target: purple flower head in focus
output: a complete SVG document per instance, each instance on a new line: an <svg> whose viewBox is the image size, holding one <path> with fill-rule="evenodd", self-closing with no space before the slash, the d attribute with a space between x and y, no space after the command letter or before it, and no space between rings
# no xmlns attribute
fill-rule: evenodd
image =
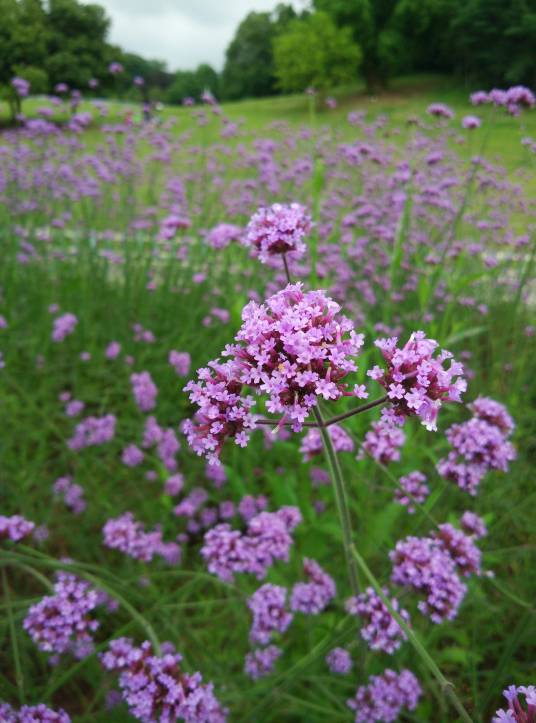
<svg viewBox="0 0 536 723"><path fill-rule="evenodd" d="M244 239L244 244L252 248L254 254L262 263L266 263L270 257L279 254L291 253L293 258L300 258L305 252L306 248L303 238L311 231L312 225L311 219L304 207L296 202L288 205L276 203L269 207L259 209L252 217L247 227Z"/></svg>
<svg viewBox="0 0 536 723"><path fill-rule="evenodd" d="M397 415L403 418L414 415L419 416L424 426L430 430L436 430L437 415L442 403L447 401L460 402L462 393L466 390L467 384L463 376L463 365L454 360L449 352L444 350L437 357L433 356L438 347L436 340L428 339L421 330L413 333L402 349L397 347L398 339L394 337L387 339L378 340L374 343L380 348L388 367L387 372L376 366L367 373L386 389L390 401ZM443 363L450 359L450 366L446 369Z"/></svg>

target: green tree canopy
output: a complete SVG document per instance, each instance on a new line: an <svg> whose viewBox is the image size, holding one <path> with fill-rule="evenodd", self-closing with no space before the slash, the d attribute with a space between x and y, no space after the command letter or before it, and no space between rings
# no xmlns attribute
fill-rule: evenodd
<svg viewBox="0 0 536 723"><path fill-rule="evenodd" d="M284 91L303 91L309 86L322 90L349 82L355 81L362 51L352 38L352 31L348 28L337 28L331 17L324 12L317 12L299 20L296 20L289 24L286 30L275 38L274 49L276 72L279 87Z"/></svg>
<svg viewBox="0 0 536 723"><path fill-rule="evenodd" d="M297 18L295 10L289 5L279 4L273 13L261 12L250 12L240 24L226 52L226 60L222 75L222 92L225 98L233 99L237 98L266 96L277 92L273 48L274 38L286 28L289 22Z"/></svg>
<svg viewBox="0 0 536 723"><path fill-rule="evenodd" d="M190 97L198 99L204 90L209 89L217 98L219 93L219 87L220 79L218 74L209 64L200 64L196 70L192 71L179 71L174 74L172 81L167 91L166 98L167 102L174 104L180 104L185 98Z"/></svg>

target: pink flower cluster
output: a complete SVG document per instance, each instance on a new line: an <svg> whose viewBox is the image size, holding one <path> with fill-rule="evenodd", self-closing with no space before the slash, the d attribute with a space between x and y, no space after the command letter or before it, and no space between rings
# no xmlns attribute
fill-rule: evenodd
<svg viewBox="0 0 536 723"><path fill-rule="evenodd" d="M58 343L63 341L68 336L72 334L78 322L77 317L71 313L65 313L55 319L53 323L52 340Z"/></svg>
<svg viewBox="0 0 536 723"><path fill-rule="evenodd" d="M401 477L399 481L402 489L397 488L394 493L395 500L400 504L407 507L407 511L412 515L415 511L415 503L422 504L426 499L430 493L429 487L426 482L426 476L422 473L418 471L414 471L406 475Z"/></svg>
<svg viewBox="0 0 536 723"><path fill-rule="evenodd" d="M251 247L254 255L258 257L261 262L266 264L273 255L291 253L293 258L300 258L305 252L306 248L303 238L311 231L312 225L310 217L304 207L296 202L288 205L276 203L266 208L260 208L251 218L247 226L244 244Z"/></svg>
<svg viewBox="0 0 536 723"><path fill-rule="evenodd" d="M428 339L421 330L412 334L406 344L401 349L397 347L398 337L376 340L375 344L381 351L388 365L387 372L377 366L368 372L370 376L384 386L396 415L403 418L413 415L419 416L425 427L430 430L437 430L436 422L438 411L444 401L460 402L462 393L466 390L467 384L463 376L463 365L454 360L450 352L443 350L436 359L433 355L439 344L434 340ZM449 367L444 369L443 363L447 360L451 360Z"/></svg>
<svg viewBox="0 0 536 723"><path fill-rule="evenodd" d="M404 431L387 418L381 418L379 421L372 423L371 428L366 434L362 445L363 451L356 457L359 459L363 457L363 452L367 453L381 464L386 465L391 462L400 460L400 449L404 445L406 437Z"/></svg>
<svg viewBox="0 0 536 723"><path fill-rule="evenodd" d="M392 655L407 637L393 617L377 593L370 586L365 592L348 600L345 605L347 612L363 619L364 625L361 629L361 636L367 643L371 650L380 650ZM408 623L410 619L408 612L400 607L397 598L393 598L389 601L396 612ZM388 591L383 589L384 596L388 597Z"/></svg>
<svg viewBox="0 0 536 723"><path fill-rule="evenodd" d="M231 361L224 363L212 360L207 367L198 370L198 382L190 381L184 389L190 393L190 400L200 407L193 420L186 420L183 426L183 430L192 449L197 455L205 455L211 463L217 463L224 441L232 437L239 446L247 446L250 430L255 428L255 419L251 411L254 404L253 398L240 396L244 385L236 377L236 364Z"/></svg>
<svg viewBox="0 0 536 723"><path fill-rule="evenodd" d="M448 106L442 103L433 103L428 106L427 111L430 115L447 119L452 119L455 115L452 109Z"/></svg>
<svg viewBox="0 0 536 723"><path fill-rule="evenodd" d="M511 685L502 692L508 703L508 708L497 710L492 720L492 723L536 723L536 687L532 685L515 687L515 685ZM523 707L519 699L519 695L524 695L525 699L526 711Z"/></svg>
<svg viewBox="0 0 536 723"><path fill-rule="evenodd" d="M283 587L268 583L263 585L248 599L247 604L253 615L253 620L250 635L251 642L264 645L270 642L273 632L284 633L292 621L293 615L287 611L286 606L287 590Z"/></svg>
<svg viewBox="0 0 536 723"><path fill-rule="evenodd" d="M3 539L9 539L15 542L18 542L31 534L35 527L35 523L26 519L19 515L8 516L0 515L0 541Z"/></svg>
<svg viewBox="0 0 536 723"><path fill-rule="evenodd" d="M306 583L300 582L295 584L292 589L290 607L293 612L300 612L310 615L316 615L323 611L334 597L336 593L336 587L333 578L324 571L316 561L308 558L304 558L303 566L305 574L309 581Z"/></svg>
<svg viewBox="0 0 536 723"><path fill-rule="evenodd" d="M177 375L185 377L188 376L190 368L191 360L190 354L187 352L181 352L174 350L170 350L168 358L169 364L173 367Z"/></svg>
<svg viewBox="0 0 536 723"><path fill-rule="evenodd" d="M250 429L254 427L251 397L241 397L243 386L249 386L270 396L267 404L268 412L282 414L293 421L293 431L300 431L305 419L319 398L337 400L348 393L344 378L357 368L351 357L358 354L363 343L363 335L357 335L350 320L338 314L340 307L322 291L303 292L301 284L290 285L261 304L250 302L242 312L243 324L236 336L237 343L226 347L224 356L233 357L227 363L211 362L209 368L199 370L200 383L190 382L186 387L192 401L200 407L196 424L190 422L185 429L190 444L196 453L217 457L225 439L232 436L241 447L247 444Z"/></svg>
<svg viewBox="0 0 536 723"><path fill-rule="evenodd" d="M180 448L180 443L173 428L164 428L160 426L154 416L149 416L146 420L144 430L144 434L142 444L142 448L149 448L156 444L158 456L167 470L171 472L177 469L176 455Z"/></svg>
<svg viewBox="0 0 536 723"><path fill-rule="evenodd" d="M310 461L316 456L322 454L323 448L321 435L319 429L311 428L307 433L303 439L300 447L300 451L303 456L304 462ZM328 432L336 452L352 452L354 448L354 444L352 439L346 431L339 425L334 424L328 427Z"/></svg>
<svg viewBox="0 0 536 723"><path fill-rule="evenodd" d="M381 675L370 677L368 684L357 689L355 697L347 701L348 707L355 711L355 723L372 723L397 721L404 708L410 711L415 710L422 692L421 687L416 677L406 668L399 674L387 668Z"/></svg>
<svg viewBox="0 0 536 723"><path fill-rule="evenodd" d="M496 106L503 107L512 115L518 115L523 108L530 109L536 104L536 97L532 91L527 87L518 85L505 90L495 88L488 92L480 91L471 94L470 98L472 105L478 105L490 103Z"/></svg>
<svg viewBox="0 0 536 723"><path fill-rule="evenodd" d="M273 672L275 663L282 653L282 649L275 645L268 645L267 647L256 649L246 655L244 667L244 671L251 679L255 680L265 676Z"/></svg>
<svg viewBox="0 0 536 723"><path fill-rule="evenodd" d="M112 440L115 436L116 418L113 414L109 414L102 417L96 417L90 416L85 418L76 426L74 434L67 442L69 448L76 451L91 446L98 446Z"/></svg>
<svg viewBox="0 0 536 723"><path fill-rule="evenodd" d="M173 646L167 642L161 655L157 655L147 640L137 647L130 638L121 638L111 641L108 651L100 656L101 663L105 670L119 673L119 688L132 716L143 723L171 723L180 719L188 723L224 723L226 719L226 712L214 696L212 683L203 684L201 673L188 674L181 669L182 656L176 652Z"/></svg>
<svg viewBox="0 0 536 723"><path fill-rule="evenodd" d="M107 599L88 583L69 573L59 572L54 587L54 594L45 597L30 608L23 622L23 626L40 650L57 654L70 653L79 658L87 657L93 650L93 634L99 626L99 622L92 616L93 611Z"/></svg>
<svg viewBox="0 0 536 723"><path fill-rule="evenodd" d="M156 405L156 397L158 393L158 389L154 383L149 372L145 371L138 373L133 373L130 378L133 393L136 402L141 411L146 412L151 411Z"/></svg>
<svg viewBox="0 0 536 723"><path fill-rule="evenodd" d="M509 463L516 458L516 451L509 438L514 428L513 420L503 405L491 399L480 397L468 406L474 416L469 420L461 424L454 424L447 430L446 437L454 449L444 458L438 461L437 468L439 474L473 496L477 493L479 484L487 472L491 470L508 471Z"/></svg>
<svg viewBox="0 0 536 723"><path fill-rule="evenodd" d="M290 533L302 519L298 509L294 507L283 507L276 512L262 512L249 520L246 534L234 529L227 523L217 525L206 533L201 553L207 564L208 570L225 582L233 582L235 573L245 573L254 575L259 579L264 578L269 567L277 560L288 561L290 548L293 541Z"/></svg>
<svg viewBox="0 0 536 723"><path fill-rule="evenodd" d="M158 527L150 532L146 532L142 523L135 520L132 512L127 512L117 518L108 520L103 528L104 545L112 549L116 549L133 558L147 562L151 561L155 555L159 555L169 563L174 564L179 561L181 552L179 545L173 542L165 543L162 538L162 532Z"/></svg>
<svg viewBox="0 0 536 723"><path fill-rule="evenodd" d="M227 247L232 241L241 241L243 234L243 228L234 224L224 223L220 223L211 229L206 236L206 241L208 245L215 249L222 249Z"/></svg>
<svg viewBox="0 0 536 723"><path fill-rule="evenodd" d="M473 574L480 574L480 552L474 543L475 535L467 535L447 523L439 525L438 530L429 537L421 538L410 536L398 542L389 556L393 564L392 581L396 584L412 588L426 597L418 603L419 610L434 622L438 623L455 618L466 591L466 586L460 579L460 575L467 577Z"/></svg>
<svg viewBox="0 0 536 723"><path fill-rule="evenodd" d="M352 667L352 660L349 652L345 649L340 647L336 647L327 654L326 658L326 662L331 672L336 674L345 675L349 673Z"/></svg>
<svg viewBox="0 0 536 723"><path fill-rule="evenodd" d="M71 719L67 713L62 709L55 711L42 703L34 706L24 705L17 711L7 704L0 702L0 721L3 723L71 723Z"/></svg>
<svg viewBox="0 0 536 723"><path fill-rule="evenodd" d="M84 499L84 491L81 486L73 482L71 477L67 476L58 478L53 485L53 492L55 496L62 497L66 506L71 509L73 513L77 515L82 513L86 508L86 503Z"/></svg>

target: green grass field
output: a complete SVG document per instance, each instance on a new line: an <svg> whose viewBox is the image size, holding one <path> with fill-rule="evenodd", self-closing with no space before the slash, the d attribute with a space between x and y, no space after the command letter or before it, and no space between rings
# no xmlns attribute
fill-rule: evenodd
<svg viewBox="0 0 536 723"><path fill-rule="evenodd" d="M71 143L29 141L30 153L0 134L4 179L0 200L2 253L0 313L8 323L0 332L1 465L0 514L20 514L49 530L47 540L1 544L0 699L14 705L44 703L67 711L75 723L133 721L124 703L107 710L106 697L116 685L114 676L102 670L97 656L118 636L173 642L187 671L200 671L235 721L287 723L354 720L346 702L367 679L387 668L412 670L424 690L416 711L404 711L397 720L421 722L490 721L506 685L534 685L535 605L534 457L536 450L536 393L534 281L536 158L520 141L536 136L536 110L514 118L489 107L475 108L449 78L399 79L386 94L370 99L358 89L338 93L336 110L314 109L302 95L224 104L224 116L240 125L242 135L222 140L220 119L209 113L208 126L198 127L190 109L164 108L153 136L137 128L108 142L96 122ZM466 361L471 371L467 402L481 395L501 401L515 420L517 457L507 472L489 471L474 498L437 474L436 463L450 450L444 430L471 415L462 405L445 404L439 413L439 432L427 432L414 417L407 420L401 460L385 465L370 457L355 459L377 410L351 418L346 424L356 452L339 454L349 501L353 542L377 580L408 609L418 644L408 641L392 656L370 650L360 636L358 620L343 609L350 591L333 488L311 484L311 467L327 467L322 457L305 463L299 450L302 433L266 446L260 431L245 450L228 441L221 455L228 481L220 489L207 478L205 462L191 452L178 426L195 411L167 357L171 349L191 354L190 379L234 339L244 305L253 297L262 300L280 288L282 265L261 265L236 243L217 251L204 241L205 231L224 221L244 226L260 201L307 204L316 222L305 263L295 267L305 285L329 289L367 337L355 382L369 384L372 398L379 395L365 371L382 360L372 341L398 328L402 340L419 328ZM284 650L272 674L253 682L243 671L251 619L246 601L262 583L245 573L229 584L209 573L200 554L205 529L173 514L173 508L195 488L207 490L209 508L250 495L265 495L271 512L287 504L298 507L302 515L288 563L276 562L264 581L289 588L303 579L302 558L313 557L336 580L337 596L319 616L296 613L289 631L273 639ZM456 523L466 509L482 516L490 532L481 542L483 574L470 577L464 602L454 620L435 624L418 612L416 592L390 584L389 553L401 537L428 535L437 523ZM71 571L119 601L117 612L99 612L94 652L79 660L66 652L54 666L22 627L29 607L49 593L58 569ZM148 369L159 391L154 414L162 428L175 430L182 446L176 457L185 488L178 496L164 492L170 472L155 448L143 448L144 461L134 468L121 461L124 448L142 442L146 414L133 402L130 374ZM150 530L159 524L166 542L188 532L180 563L142 562L102 545L102 525L129 510ZM116 415L116 436L108 443L75 451L66 444L81 417ZM425 472L432 492L413 516L392 500L400 477L414 470ZM381 236L396 200L384 193L402 160L414 169L415 180L403 203L392 235ZM51 490L56 478L68 475L83 488L87 508L75 516ZM367 160L347 165L338 147L367 141L388 159L384 165ZM324 659L334 646L345 646L353 658L350 676L332 675ZM176 207L190 218L190 227L162 240L158 222ZM77 329L60 344L50 339L55 313L76 313ZM446 130L432 125L424 110L434 101L446 102L457 114ZM343 217L369 201L377 204L378 223L344 226ZM364 110L368 124L385 114L387 123L374 133L348 124L347 114ZM471 174L470 159L477 155L500 167L485 174L487 185ZM68 417L59 396L63 391L86 404L80 418ZM434 664L451 684L469 719L453 709ZM255 141L274 140L269 179ZM472 112L482 118L484 125L470 136L461 129L461 117ZM132 326L137 323L154 332L154 343L136 342ZM428 124L422 148L412 145L417 135L411 115ZM104 349L114 339L122 345L120 358L107 360ZM321 402L326 413L347 411L350 402ZM120 122L126 107L114 103L105 123ZM425 161L425 154L440 147L443 157L438 167ZM440 203L422 201L429 189L441 188ZM31 99L23 107L33 117L41 101ZM360 255L351 253L363 237L370 240ZM360 586L366 587L366 571L359 568ZM364 302L369 282L375 299ZM146 227L132 225L139 218L151 221ZM524 235L527 243L515 245L511 239ZM245 529L236 515L231 526ZM224 321L213 309L227 310Z"/></svg>

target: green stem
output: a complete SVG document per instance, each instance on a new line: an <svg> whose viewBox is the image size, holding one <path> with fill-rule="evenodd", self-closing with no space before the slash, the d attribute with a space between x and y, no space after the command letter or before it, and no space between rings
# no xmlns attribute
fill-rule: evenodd
<svg viewBox="0 0 536 723"><path fill-rule="evenodd" d="M330 436L323 419L321 411L315 406L313 412L320 431L332 481L339 518L343 536L343 545L352 593L354 596L359 594L359 586L357 569L351 553L352 543L352 531L351 518L347 499L345 483L339 461Z"/></svg>
<svg viewBox="0 0 536 723"><path fill-rule="evenodd" d="M368 581L380 598L388 610L391 615L406 635L410 643L421 658L425 665L438 682L442 692L456 710L462 720L466 723L473 723L473 722L454 690L453 684L447 680L416 634L412 629L393 607L390 601L385 595L381 586L372 572L353 544L351 546L351 552Z"/></svg>
<svg viewBox="0 0 536 723"><path fill-rule="evenodd" d="M15 675L20 703L24 704L24 680L20 658L15 626L13 617L13 613L11 603L11 597L5 567L2 570L2 580L7 606L7 610L14 661Z"/></svg>

